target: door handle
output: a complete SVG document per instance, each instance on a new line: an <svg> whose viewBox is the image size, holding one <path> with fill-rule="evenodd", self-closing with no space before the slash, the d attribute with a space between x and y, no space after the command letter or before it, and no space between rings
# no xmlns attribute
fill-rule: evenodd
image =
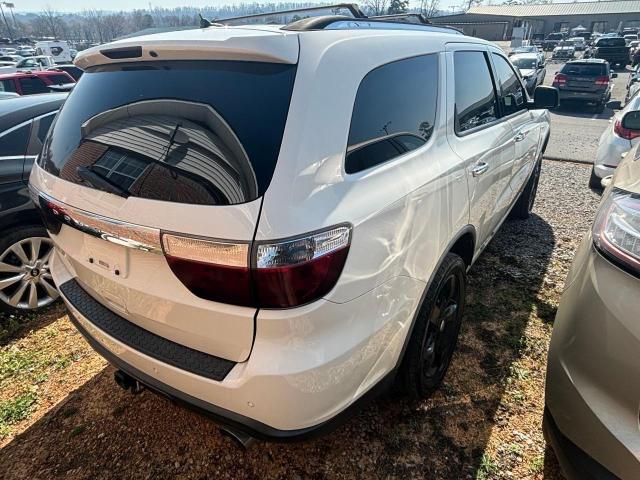
<svg viewBox="0 0 640 480"><path fill-rule="evenodd" d="M514 138L515 142L519 142L524 140L526 138L526 134L522 132L519 132Z"/></svg>
<svg viewBox="0 0 640 480"><path fill-rule="evenodd" d="M473 177L476 177L481 175L485 173L489 168L489 164L484 162L480 162L474 166L471 171Z"/></svg>

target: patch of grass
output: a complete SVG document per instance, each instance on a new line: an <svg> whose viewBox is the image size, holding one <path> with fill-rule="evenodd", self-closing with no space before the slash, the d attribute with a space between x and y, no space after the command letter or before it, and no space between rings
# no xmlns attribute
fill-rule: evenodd
<svg viewBox="0 0 640 480"><path fill-rule="evenodd" d="M0 381L4 380L14 375L23 374L28 371L32 371L39 367L43 361L36 352L27 350L27 351L11 348L0 352Z"/></svg>
<svg viewBox="0 0 640 480"><path fill-rule="evenodd" d="M86 430L86 426L84 425L78 425L72 429L70 433L70 437L72 438L81 434Z"/></svg>
<svg viewBox="0 0 640 480"><path fill-rule="evenodd" d="M511 443L509 444L508 444L506 449L509 454L521 456L523 452L523 450L522 446L516 443Z"/></svg>
<svg viewBox="0 0 640 480"><path fill-rule="evenodd" d="M531 472L535 474L540 473L543 471L544 467L544 456L542 455L536 455L530 462L529 468Z"/></svg>
<svg viewBox="0 0 640 480"><path fill-rule="evenodd" d="M493 458L486 453L482 455L481 462L476 473L475 480L486 480L490 478L494 475L498 473L499 469L498 465Z"/></svg>
<svg viewBox="0 0 640 480"><path fill-rule="evenodd" d="M5 430L7 429L9 425L16 423L28 417L29 414L37 402L37 395L33 392L27 392L13 399L0 403L0 429Z"/></svg>
<svg viewBox="0 0 640 480"><path fill-rule="evenodd" d="M521 367L517 364L515 363L510 366L510 377L519 380L524 380L528 379L530 374L529 370Z"/></svg>

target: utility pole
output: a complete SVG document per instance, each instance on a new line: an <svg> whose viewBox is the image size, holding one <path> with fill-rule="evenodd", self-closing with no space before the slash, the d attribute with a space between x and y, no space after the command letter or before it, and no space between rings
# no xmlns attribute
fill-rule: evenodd
<svg viewBox="0 0 640 480"><path fill-rule="evenodd" d="M2 15L2 17L7 28L10 39L11 40L13 40L13 34L10 26L7 20L3 9L2 6L5 2L1 2L0 5L0 12Z"/></svg>
<svg viewBox="0 0 640 480"><path fill-rule="evenodd" d="M14 27L18 32L18 25L14 15L14 7L15 7L14 3L12 3L4 2L4 5L8 8L10 9L11 15L13 22Z"/></svg>

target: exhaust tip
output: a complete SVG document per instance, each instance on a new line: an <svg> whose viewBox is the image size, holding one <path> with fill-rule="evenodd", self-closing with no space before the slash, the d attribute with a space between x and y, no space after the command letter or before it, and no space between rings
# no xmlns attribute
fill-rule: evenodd
<svg viewBox="0 0 640 480"><path fill-rule="evenodd" d="M126 373L118 369L114 374L114 380L116 384L125 390L129 390L133 394L137 394L141 393L144 389L143 385L135 379Z"/></svg>
<svg viewBox="0 0 640 480"><path fill-rule="evenodd" d="M219 427L222 434L229 437L239 446L246 451L255 443L255 438L237 429L227 426Z"/></svg>

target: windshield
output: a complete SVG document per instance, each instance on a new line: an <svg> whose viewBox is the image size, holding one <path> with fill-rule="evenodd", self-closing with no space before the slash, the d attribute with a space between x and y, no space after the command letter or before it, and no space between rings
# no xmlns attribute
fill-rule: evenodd
<svg viewBox="0 0 640 480"><path fill-rule="evenodd" d="M523 69L535 69L536 67L537 61L536 59L528 58L514 58L516 59L512 59L512 64L522 70Z"/></svg>
<svg viewBox="0 0 640 480"><path fill-rule="evenodd" d="M229 61L169 61L120 64L92 68L85 72L61 110L45 143L39 163L45 170L67 181L119 195L183 203L210 205L229 205L252 201L264 193L273 175L283 135L296 69L295 65Z"/></svg>

